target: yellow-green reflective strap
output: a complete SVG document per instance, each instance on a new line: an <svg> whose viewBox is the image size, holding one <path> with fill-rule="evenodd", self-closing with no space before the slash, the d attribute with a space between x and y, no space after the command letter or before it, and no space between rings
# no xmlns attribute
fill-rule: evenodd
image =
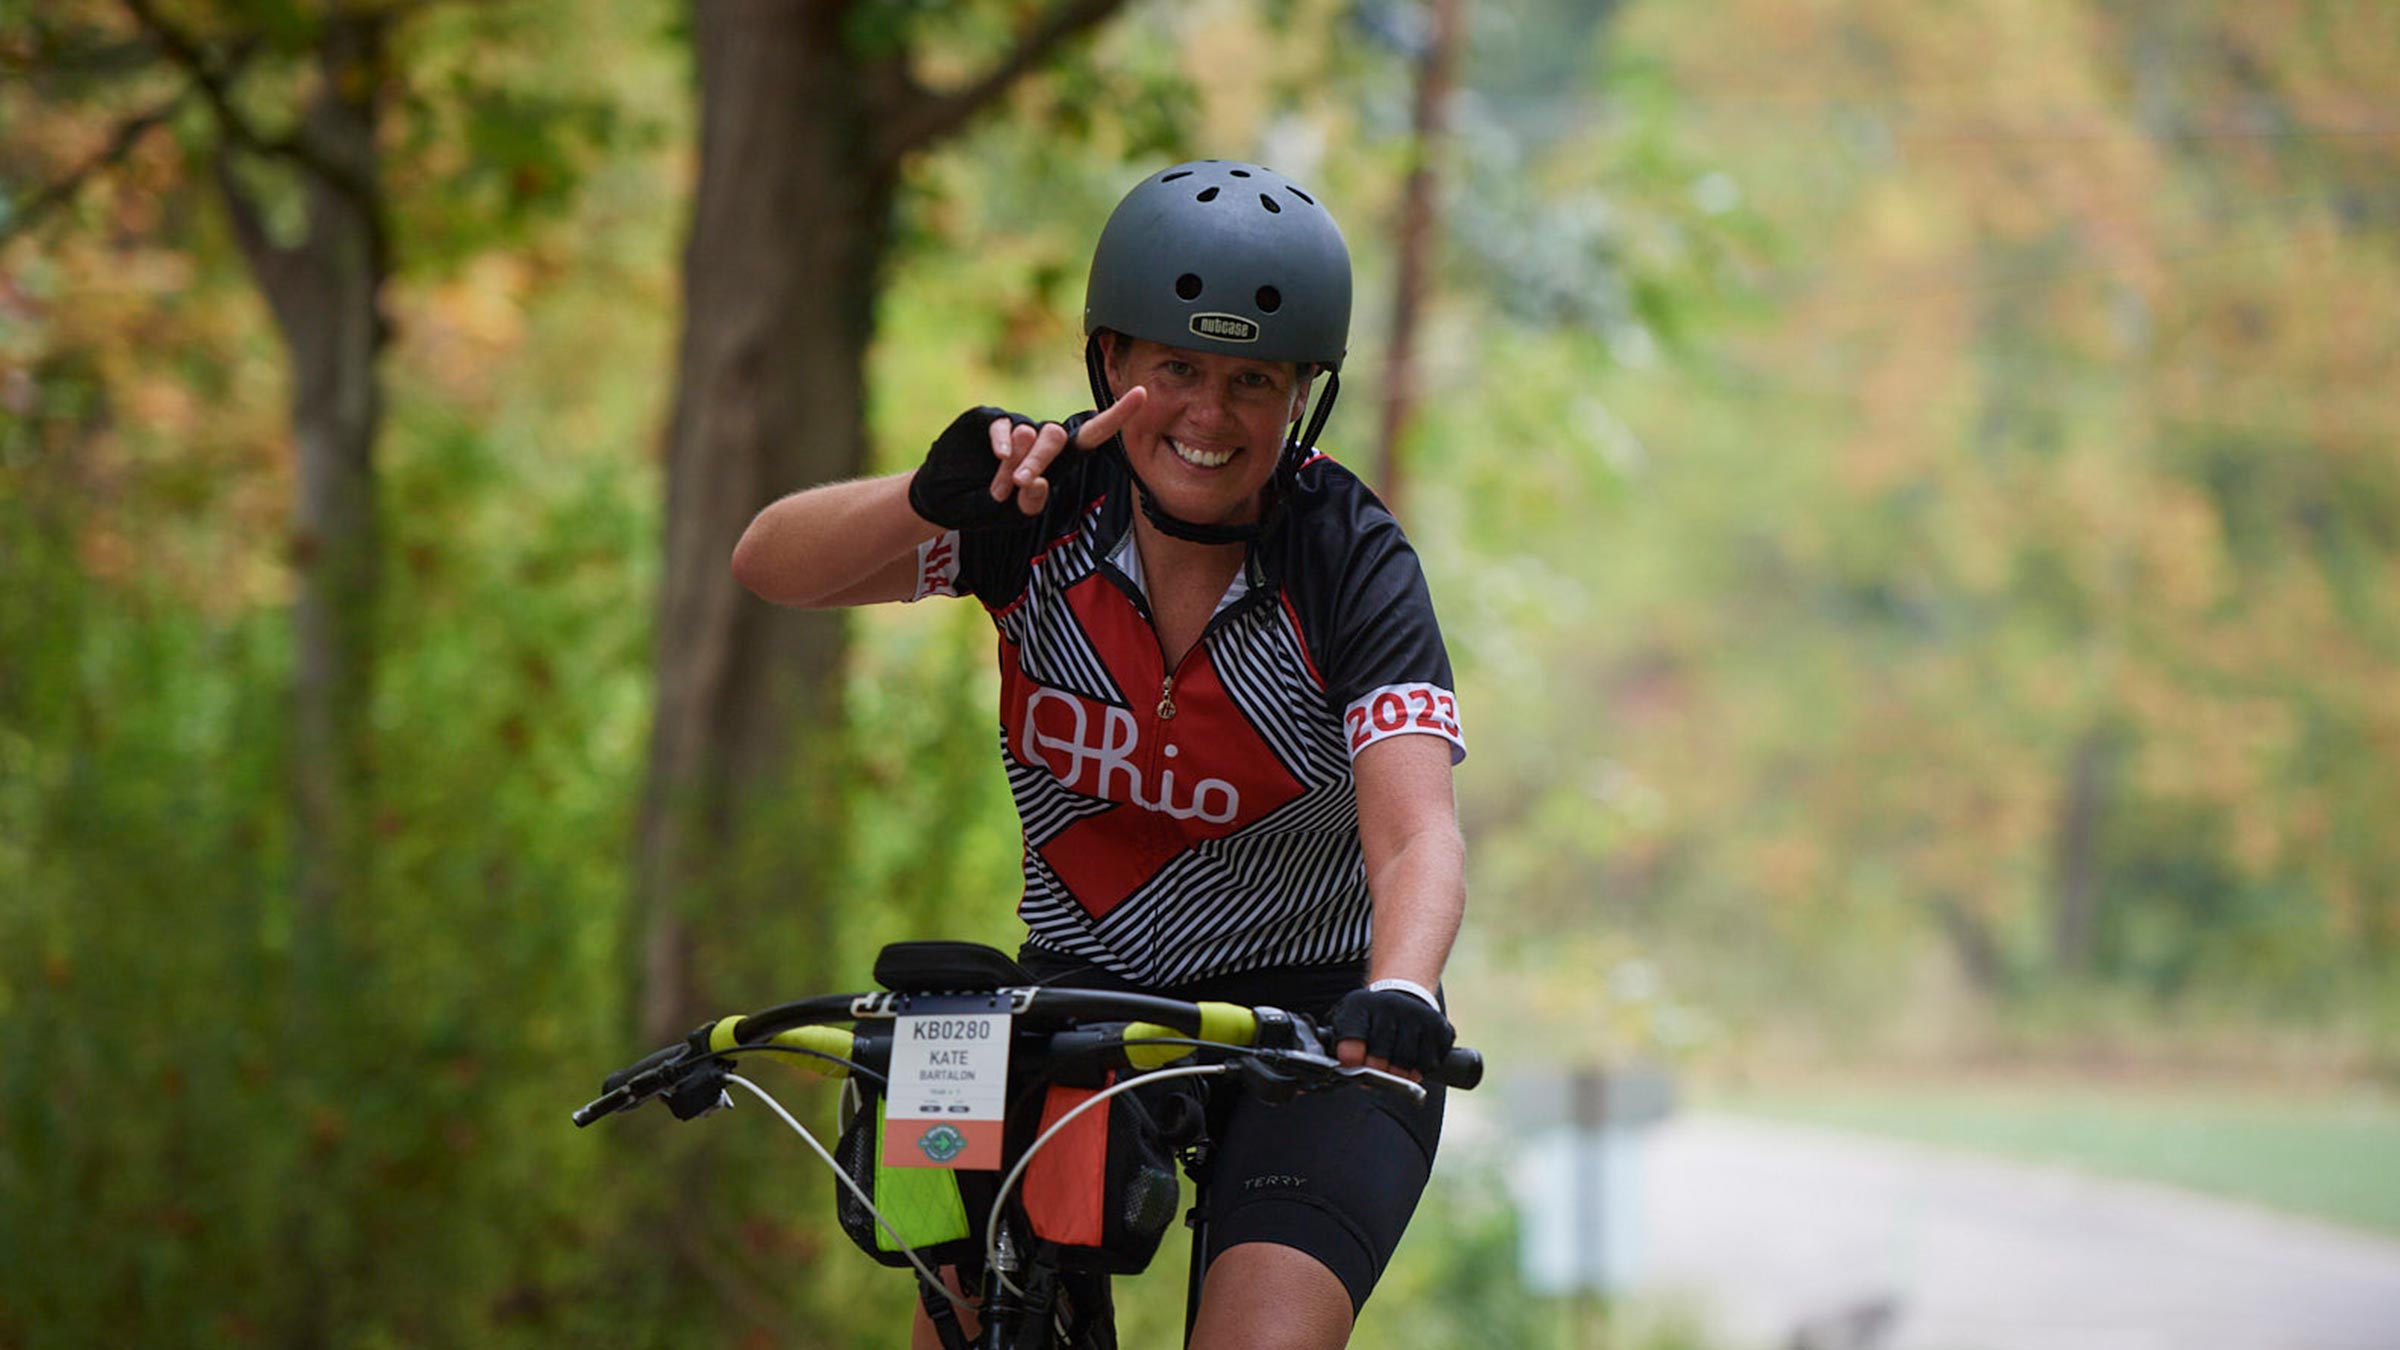
<svg viewBox="0 0 2400 1350"><path fill-rule="evenodd" d="M914 1248L968 1237L970 1230L955 1171L941 1168L891 1167L884 1157L885 1121L884 1102L876 1100L875 1132L876 1166L871 1192L876 1205L903 1243ZM891 1233L876 1225L876 1243L879 1251L897 1250Z"/></svg>

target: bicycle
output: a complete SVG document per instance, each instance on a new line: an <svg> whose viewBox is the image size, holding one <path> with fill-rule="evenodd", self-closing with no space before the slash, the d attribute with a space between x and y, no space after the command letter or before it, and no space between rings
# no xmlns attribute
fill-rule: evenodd
<svg viewBox="0 0 2400 1350"><path fill-rule="evenodd" d="M821 995L705 1023L684 1039L604 1078L602 1095L572 1114L579 1127L661 1097L679 1119L695 1119L731 1104L731 1085L757 1096L836 1173L838 1209L848 1195L916 1272L920 1299L945 1350L1108 1350L1116 1345L1108 1274L1070 1267L1071 1248L1041 1238L1017 1189L1039 1154L1093 1108L1174 1080L1240 1073L1248 1090L1276 1103L1308 1090L1379 1090L1422 1101L1425 1088L1399 1075L1339 1064L1312 1018L1270 1007L1187 1002L1150 994L1037 985L1001 951L965 943L898 943L885 948L874 966L880 992ZM853 1156L847 1168L765 1090L730 1069L737 1057L772 1053L847 1081L845 1105L859 1105L861 1079L888 1089L896 1036L908 1018L911 1038L934 1023L964 1032L976 1017L1004 1017L1008 1069L999 1180L966 1239L982 1247L978 1302L952 1291L868 1194ZM1205 1221L1210 1147L1202 1117L1186 1098L1168 1096L1159 1134L1196 1188L1185 1222L1194 1230L1187 1278L1185 1340L1189 1343L1207 1263ZM1091 1083L1099 1073L1105 1084L1033 1131L1024 1120L1031 1093L1068 1079ZM1464 1091L1480 1083L1483 1063L1477 1052L1458 1047L1427 1077ZM971 1341L956 1315L964 1308L982 1319ZM859 1120L844 1121L842 1147L848 1152ZM939 1123L922 1136L949 1148ZM954 1172L965 1195L970 1172ZM870 1129L884 1124L878 1101Z"/></svg>

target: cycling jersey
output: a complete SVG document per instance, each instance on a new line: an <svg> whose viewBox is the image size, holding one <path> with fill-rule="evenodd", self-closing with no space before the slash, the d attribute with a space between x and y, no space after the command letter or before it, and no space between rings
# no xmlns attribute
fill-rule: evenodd
<svg viewBox="0 0 2400 1350"><path fill-rule="evenodd" d="M1149 987L1247 970L1363 961L1369 952L1369 898L1358 830L1352 758L1389 735L1432 734L1447 741L1454 762L1465 755L1448 659L1417 558L1391 515L1356 476L1321 454L1302 465L1276 525L1255 542L1197 643L1170 671L1151 623L1131 524L1135 508L1124 464L1111 454L1077 454L1051 466L1051 507L1021 528L944 533L920 547L917 595L970 595L983 602L999 633L1001 745L1025 840L1023 916L1034 942Z"/></svg>

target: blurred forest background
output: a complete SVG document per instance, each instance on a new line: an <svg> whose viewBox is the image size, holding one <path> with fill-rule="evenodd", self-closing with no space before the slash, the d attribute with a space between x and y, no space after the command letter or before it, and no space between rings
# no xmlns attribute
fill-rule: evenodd
<svg viewBox="0 0 2400 1350"><path fill-rule="evenodd" d="M1358 260L1360 306L1331 451L1388 487L1432 574L1465 709L1472 917L1451 977L1462 1033L1497 1065L1663 1060L1732 1094L1836 1080L2125 1079L2358 1100L2400 1074L2400 7L2326 0L1723 0L1485 0L1467 5L1445 137L1421 142L1412 113L1439 6L1376 0L755 3L577 0L0 0L0 1124L0 1345L895 1344L909 1289L844 1246L815 1166L763 1119L569 1129L600 1074L702 1015L860 983L876 946L904 935L1014 940L1015 821L991 755L989 626L970 605L803 617L740 595L722 564L752 510L811 480L909 464L958 407L985 401L1058 416L1083 406L1077 324L1087 252L1111 204L1147 170L1192 155L1266 161L1332 203ZM1505 1211L1437 1188L1361 1344L1524 1344ZM1408 421L1393 462L1375 453L1408 182L1422 152L1440 183Z"/></svg>

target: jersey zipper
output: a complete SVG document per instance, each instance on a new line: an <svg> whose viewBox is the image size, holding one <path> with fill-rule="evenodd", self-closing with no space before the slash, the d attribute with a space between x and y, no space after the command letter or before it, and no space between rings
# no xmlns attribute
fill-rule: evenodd
<svg viewBox="0 0 2400 1350"><path fill-rule="evenodd" d="M1168 667L1162 645L1158 646L1162 662L1162 677L1153 735L1144 738L1148 749L1141 769L1144 783L1153 785L1162 804L1169 799L1164 773L1168 737L1164 724L1175 719L1174 682L1193 652L1204 649L1209 636L1232 615L1248 607L1266 588L1253 582L1250 593L1213 614L1182 658ZM1099 566L1129 599L1152 633L1155 646L1158 638L1155 618L1144 596L1114 567L1103 560ZM1162 828L1152 835L1152 847L1160 851L1150 862L1154 867L1171 863L1176 839ZM1156 959L1160 915L1153 909L1148 944L1149 958Z"/></svg>
<svg viewBox="0 0 2400 1350"><path fill-rule="evenodd" d="M1154 644L1160 652L1163 672L1160 695L1154 711L1160 721L1172 720L1176 713L1173 697L1173 681L1180 667L1166 668L1163 646L1159 646L1155 616L1143 595L1119 569L1104 559L1099 564L1100 571L1126 598L1152 632ZM1204 625L1203 640L1208 629Z"/></svg>
<svg viewBox="0 0 2400 1350"><path fill-rule="evenodd" d="M1098 569L1129 600L1157 640L1156 619L1144 595L1121 570L1104 558L1098 562ZM1253 578L1245 595L1234 603L1213 613L1194 642L1192 651L1203 647L1208 637L1218 626L1256 601L1267 589L1262 579ZM1172 720L1176 715L1176 706L1173 700L1173 684L1183 664L1190 659L1191 651L1187 650L1182 659L1164 671L1159 699L1153 711L1160 721ZM1246 572L1253 567L1252 559L1246 555L1242 565ZM1164 667L1163 645L1160 650Z"/></svg>
<svg viewBox="0 0 2400 1350"><path fill-rule="evenodd" d="M1184 664L1190 660L1193 652L1203 649L1209 636L1231 618L1252 605L1262 588L1254 584L1241 598L1213 613L1191 646L1171 669L1165 671L1156 715L1163 721L1173 719L1177 713L1173 698L1173 685ZM1156 636L1155 621L1145 604L1136 597L1137 610L1152 627L1154 640Z"/></svg>

